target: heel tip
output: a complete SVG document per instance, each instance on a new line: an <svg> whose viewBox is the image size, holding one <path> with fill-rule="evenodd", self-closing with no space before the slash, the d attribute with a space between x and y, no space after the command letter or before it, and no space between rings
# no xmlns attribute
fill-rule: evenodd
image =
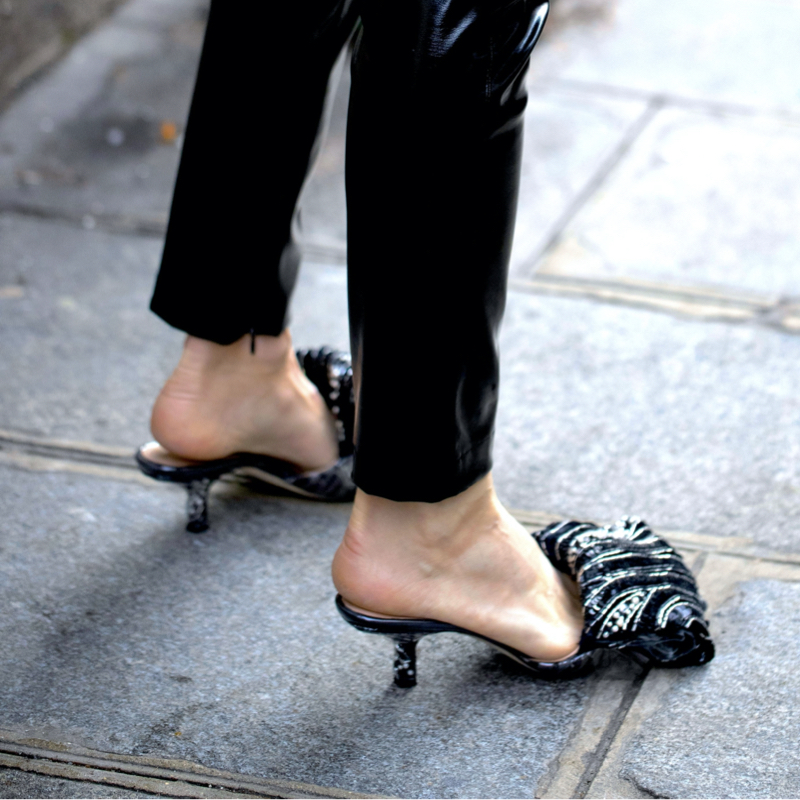
<svg viewBox="0 0 800 800"><path fill-rule="evenodd" d="M394 685L402 689L407 689L416 686L417 683L415 675L410 677L401 678L395 677Z"/></svg>
<svg viewBox="0 0 800 800"><path fill-rule="evenodd" d="M186 531L195 534L203 533L209 529L209 524L206 522L194 521L190 521L186 526Z"/></svg>

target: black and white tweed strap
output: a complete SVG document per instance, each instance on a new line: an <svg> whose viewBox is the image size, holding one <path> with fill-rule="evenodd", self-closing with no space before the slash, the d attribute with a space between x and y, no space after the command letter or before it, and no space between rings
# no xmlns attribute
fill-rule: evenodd
<svg viewBox="0 0 800 800"><path fill-rule="evenodd" d="M355 404L352 367L350 353L324 347L317 349L297 350L296 357L307 377L316 386L334 417L338 431L340 458L351 456L353 452L353 438L355 419Z"/></svg>
<svg viewBox="0 0 800 800"><path fill-rule="evenodd" d="M643 656L663 666L686 666L706 663L714 657L714 647L704 615L706 604L700 597L695 579L678 552L650 529L645 522L635 517L625 517L613 524L601 527L592 523L569 521L555 523L533 534L554 566L575 580L580 589L585 621L582 642L582 649L602 647L622 650Z"/></svg>

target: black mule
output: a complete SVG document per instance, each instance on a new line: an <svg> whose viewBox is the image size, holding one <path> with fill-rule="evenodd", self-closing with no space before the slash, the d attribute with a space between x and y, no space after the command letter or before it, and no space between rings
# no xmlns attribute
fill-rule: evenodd
<svg viewBox="0 0 800 800"><path fill-rule="evenodd" d="M229 474L252 478L307 498L331 502L350 502L356 490L352 478L354 407L352 368L349 354L322 348L318 350L296 351L297 358L306 375L317 388L335 419L339 441L339 459L326 470L304 472L289 462L253 453L237 453L224 458L206 461L189 461L175 457L155 442L143 445L136 453L136 461L143 474L158 480L184 484L188 491L187 509L188 517L187 530L197 534L208 529L208 494L212 483L224 475Z"/></svg>
<svg viewBox="0 0 800 800"><path fill-rule="evenodd" d="M559 662L538 661L508 646L477 633L444 622L422 619L381 618L355 611L337 594L336 606L343 618L357 630L389 636L395 643L394 680L398 687L413 687L417 681L416 644L424 636L442 632L460 633L484 640L528 669L533 677L547 679L571 679L588 673L597 665L604 650L619 650L638 662L667 667L695 666L707 663L714 657L714 647L704 615L706 605L699 596L696 581L678 553L638 518L626 517L606 527L572 521L556 523L532 534L552 564L578 583L584 610L584 624L578 652Z"/></svg>

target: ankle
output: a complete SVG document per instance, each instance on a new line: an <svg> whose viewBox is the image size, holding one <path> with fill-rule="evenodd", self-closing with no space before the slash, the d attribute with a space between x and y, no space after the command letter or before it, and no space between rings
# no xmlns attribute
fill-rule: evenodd
<svg viewBox="0 0 800 800"><path fill-rule="evenodd" d="M503 512L494 490L491 473L459 494L434 503L420 502L397 502L357 490L347 532L364 537L379 533L382 538L394 536L408 542L410 537L414 544L431 549L443 548L452 549L460 539L469 538L487 522L500 516Z"/></svg>
<svg viewBox="0 0 800 800"><path fill-rule="evenodd" d="M305 470L327 467L338 458L338 439L333 419L317 389L305 375L295 356L289 331L285 330L277 336L255 336L255 353L251 352L251 339L248 335L227 346L188 335L178 365L156 399L151 416L151 430L155 439L171 453L186 459L205 460L223 457L235 452L254 452L285 459Z"/></svg>
<svg viewBox="0 0 800 800"><path fill-rule="evenodd" d="M332 566L332 575L337 591L349 602L373 611L404 616L407 611L406 600L413 602L422 585L452 571L455 565L473 561L469 554L478 541L496 537L503 527L503 515L507 515L495 495L491 477L488 475L458 495L436 503L392 501L357 490L350 520ZM421 613L425 609L421 605L416 611Z"/></svg>
<svg viewBox="0 0 800 800"><path fill-rule="evenodd" d="M433 619L451 623L504 643L536 658L547 660L564 658L575 649L582 625L580 607L533 538L499 503L488 475L462 493L439 503L397 503L357 492L350 524L333 560L332 575L335 587L348 604L379 616Z"/></svg>
<svg viewBox="0 0 800 800"><path fill-rule="evenodd" d="M244 361L251 367L257 365L272 371L281 371L293 357L292 339L288 329L284 329L278 336L258 335L252 338L249 333L230 344L224 345L187 334L180 365L185 368L195 369L201 372L212 371Z"/></svg>

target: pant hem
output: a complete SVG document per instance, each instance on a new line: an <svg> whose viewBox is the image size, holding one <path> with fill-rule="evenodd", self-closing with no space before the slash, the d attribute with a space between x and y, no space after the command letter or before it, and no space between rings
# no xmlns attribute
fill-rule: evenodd
<svg viewBox="0 0 800 800"><path fill-rule="evenodd" d="M366 493L397 502L420 502L435 503L462 493L488 474L492 467L491 451L493 436L488 436L460 458L459 463L440 464L440 468L433 467L424 459L424 453L411 463L400 465L393 461L385 467L361 466L356 452L353 478L357 487Z"/></svg>
<svg viewBox="0 0 800 800"><path fill-rule="evenodd" d="M275 336L280 335L286 327L285 320L279 326L271 327L262 325L251 328L233 327L221 328L218 321L210 320L206 322L164 310L153 300L150 306L150 310L173 328L180 330L192 336L214 342L221 345L229 345L248 334Z"/></svg>

